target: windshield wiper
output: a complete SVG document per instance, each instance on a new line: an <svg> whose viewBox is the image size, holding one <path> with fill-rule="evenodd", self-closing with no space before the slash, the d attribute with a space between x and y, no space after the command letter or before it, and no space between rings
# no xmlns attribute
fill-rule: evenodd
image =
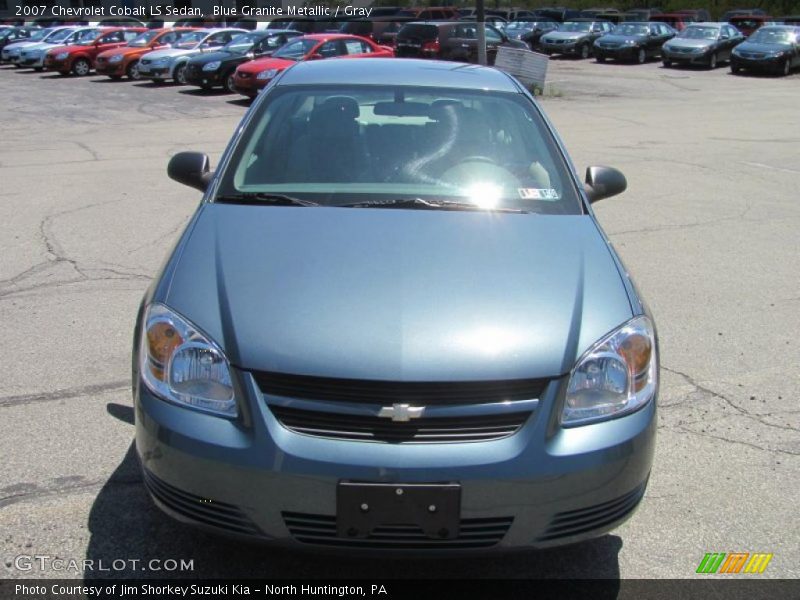
<svg viewBox="0 0 800 600"><path fill-rule="evenodd" d="M318 206L320 205L312 201L305 200L286 195L261 192L245 192L241 193L220 195L215 198L215 202L219 202L235 204L270 204L278 206L301 206L305 207Z"/></svg>
<svg viewBox="0 0 800 600"><path fill-rule="evenodd" d="M431 210L462 210L483 211L527 214L529 212L524 210L505 207L486 208L475 204L466 202L438 201L425 200L421 198L397 198L399 199L367 201L339 206L353 208L401 208Z"/></svg>

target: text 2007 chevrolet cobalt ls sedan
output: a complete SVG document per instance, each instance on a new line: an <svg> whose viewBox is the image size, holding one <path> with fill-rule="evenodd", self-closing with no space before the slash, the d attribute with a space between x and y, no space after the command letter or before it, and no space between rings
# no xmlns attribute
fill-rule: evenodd
<svg viewBox="0 0 800 600"><path fill-rule="evenodd" d="M598 535L625 521L643 496L653 459L658 371L656 330L635 288L594 217L589 203L625 190L623 174L606 167L591 167L582 185L558 139L533 99L512 77L490 68L431 61L370 60L301 62L276 78L251 107L213 174L205 154L180 153L169 164L170 177L205 191L204 199L142 303L133 344L137 447L149 491L160 508L180 520L220 532L283 543L321 547L413 551L503 548L564 544Z"/></svg>

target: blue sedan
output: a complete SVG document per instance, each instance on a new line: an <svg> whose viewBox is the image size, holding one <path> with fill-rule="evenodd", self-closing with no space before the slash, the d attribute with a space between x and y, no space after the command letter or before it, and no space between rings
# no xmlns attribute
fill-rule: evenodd
<svg viewBox="0 0 800 600"><path fill-rule="evenodd" d="M169 176L203 192L203 200L143 300L135 327L133 384L137 448L149 493L160 508L181 521L219 533L288 546L405 553L480 551L567 544L600 535L626 521L643 497L653 461L659 370L655 323L592 213L591 203L625 191L625 176L610 167L589 167L582 182L533 96L515 79L493 68L424 60L304 61L278 75L253 103L213 173L206 155L187 151L171 158Z"/></svg>

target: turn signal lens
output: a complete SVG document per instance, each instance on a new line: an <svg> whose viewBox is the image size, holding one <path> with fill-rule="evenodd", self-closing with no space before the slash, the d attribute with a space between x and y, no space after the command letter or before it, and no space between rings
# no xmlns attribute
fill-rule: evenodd
<svg viewBox="0 0 800 600"><path fill-rule="evenodd" d="M183 339L171 323L162 321L153 323L146 332L149 354L149 368L154 377L161 381L165 381L165 373L169 360L176 348L183 343Z"/></svg>

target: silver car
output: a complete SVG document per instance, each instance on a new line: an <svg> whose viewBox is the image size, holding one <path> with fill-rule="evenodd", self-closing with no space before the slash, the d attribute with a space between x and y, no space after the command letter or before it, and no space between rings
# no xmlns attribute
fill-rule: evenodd
<svg viewBox="0 0 800 600"><path fill-rule="evenodd" d="M206 155L187 151L171 158L169 176L204 193L204 199L142 301L135 328L133 385L137 447L148 491L159 507L179 520L220 533L291 546L395 552L474 551L566 544L599 535L626 521L643 497L653 461L659 371L655 325L626 271L595 218L590 204L626 189L625 176L609 167L590 167L581 182L557 136L531 94L513 77L492 68L429 60L374 59L303 61L282 72L258 95L213 173Z"/></svg>
<svg viewBox="0 0 800 600"><path fill-rule="evenodd" d="M199 30L182 36L179 41L170 47L149 52L141 57L138 68L141 78L149 79L159 82L171 79L180 84L186 84L184 73L189 59L204 52L217 51L237 36L246 33L245 29L225 28L217 29Z"/></svg>
<svg viewBox="0 0 800 600"><path fill-rule="evenodd" d="M20 50L20 54L17 65L24 68L32 68L37 71L43 70L44 66L44 56L50 50L60 46L65 46L74 44L84 39L91 39L95 37L100 30L95 27L64 27L58 28L58 31L43 41L25 46Z"/></svg>

